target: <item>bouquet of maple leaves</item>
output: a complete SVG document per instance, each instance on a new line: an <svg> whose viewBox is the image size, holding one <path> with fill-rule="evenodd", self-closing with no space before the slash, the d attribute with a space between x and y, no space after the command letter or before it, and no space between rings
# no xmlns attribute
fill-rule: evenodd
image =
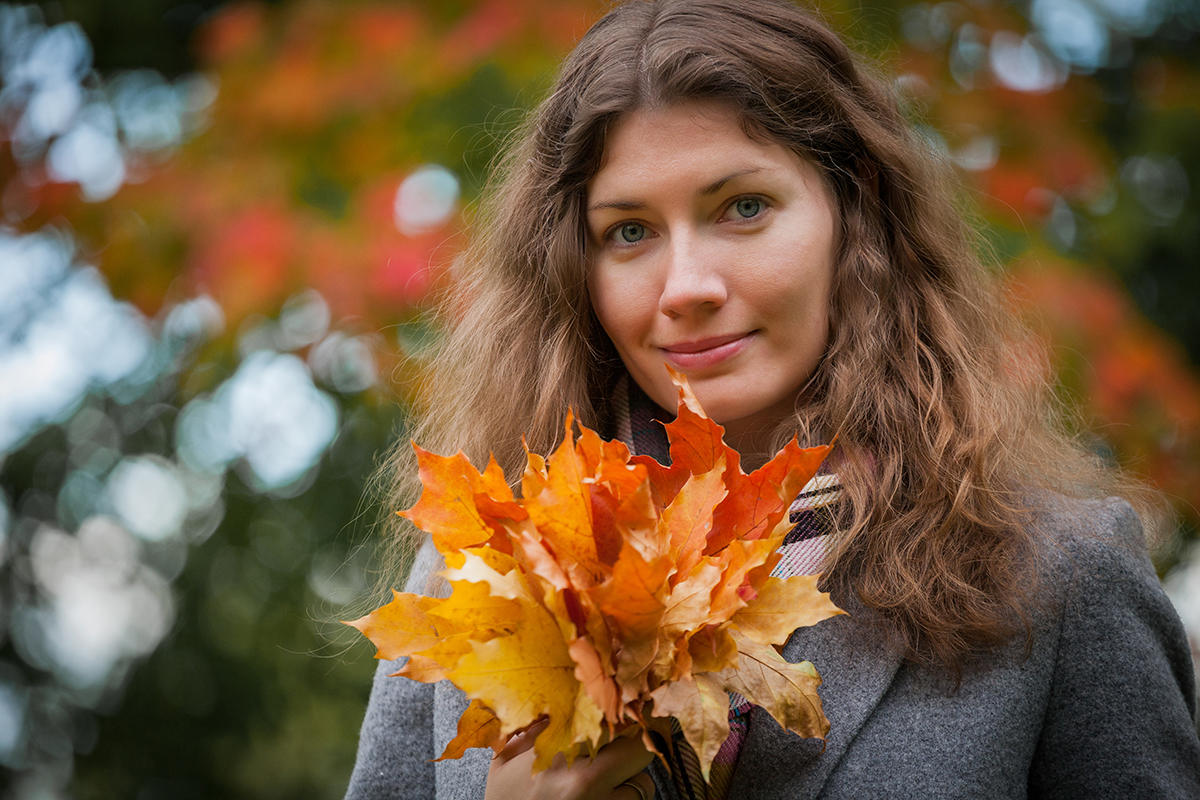
<svg viewBox="0 0 1200 800"><path fill-rule="evenodd" d="M788 528L787 511L793 498L815 473L830 447L800 448L794 439L770 461L749 475L740 470L738 453L723 443L723 429L706 416L681 375L673 374L681 394L677 418L666 426L672 464L664 466L582 426L577 439L568 413L564 442L547 459L530 452L517 498L493 459L481 474L461 453L445 458L415 447L424 492L413 508L400 513L429 534L445 561L450 593L445 599L395 591L393 601L352 623L378 647L377 659L410 658L397 674L422 682L449 680L472 699L440 759L460 757L467 747L489 746L498 751L512 734L545 717L548 724L534 739L535 769L545 769L557 753L570 761L621 734L640 732L651 750L655 747L647 732L653 718L676 717L707 778L712 759L728 734L729 692L737 692L769 713L785 728L806 737L824 737L829 728L816 690L821 681L811 662L789 663L774 649L796 629L842 612L816 586L816 576L770 577Z"/></svg>

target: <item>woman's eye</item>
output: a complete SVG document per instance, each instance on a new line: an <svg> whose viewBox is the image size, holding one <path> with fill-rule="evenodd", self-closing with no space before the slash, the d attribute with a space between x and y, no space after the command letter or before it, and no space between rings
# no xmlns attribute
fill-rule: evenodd
<svg viewBox="0 0 1200 800"><path fill-rule="evenodd" d="M736 201L734 205L734 209L739 216L744 219L749 219L757 216L763 211L764 203L760 198L746 197Z"/></svg>
<svg viewBox="0 0 1200 800"><path fill-rule="evenodd" d="M646 230L645 226L639 223L629 222L621 225L614 231L614 235L619 244L635 244L643 239L646 234Z"/></svg>

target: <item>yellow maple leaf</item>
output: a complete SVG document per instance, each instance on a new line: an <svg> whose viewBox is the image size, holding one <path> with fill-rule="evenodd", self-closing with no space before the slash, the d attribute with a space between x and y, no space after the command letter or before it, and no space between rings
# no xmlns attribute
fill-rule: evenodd
<svg viewBox="0 0 1200 800"><path fill-rule="evenodd" d="M747 638L762 644L783 644L797 627L810 625L844 612L835 605L826 593L821 592L816 588L819 575L800 575L785 579L768 578L758 590L756 600L737 611L731 619L732 624Z"/></svg>

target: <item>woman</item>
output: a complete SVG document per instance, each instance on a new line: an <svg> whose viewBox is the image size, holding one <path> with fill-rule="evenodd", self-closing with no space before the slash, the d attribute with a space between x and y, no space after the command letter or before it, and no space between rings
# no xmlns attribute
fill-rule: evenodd
<svg viewBox="0 0 1200 800"><path fill-rule="evenodd" d="M1200 797L1200 745L1195 734L1192 668L1182 629L1146 558L1138 516L1115 492L1136 500L1147 495L1096 463L1053 424L1045 365L997 296L954 203L951 179L902 117L891 94L815 16L782 1L657 0L620 5L595 24L566 60L556 86L532 116L500 173L450 305L451 330L429 373L433 394L412 438L438 453L462 449L478 464L492 451L510 476L520 474L522 433L536 452L552 448L568 405L583 423L626 438L636 450L662 456L661 433L648 421L676 405L664 362L686 373L699 399L749 465L756 466L796 431L812 445L839 436L822 515L794 506L809 559L787 569L824 572L823 585L850 614L796 632L782 654L815 662L831 727L826 743L788 735L753 709L731 708L733 736L717 759L712 797ZM386 677L397 665L380 665L348 797L639 798L704 796L688 778L686 758L669 771L632 740L616 741L590 760L532 775L528 736L518 737L494 760L488 750L434 764L466 702L454 689ZM393 458L397 506L412 499L415 477L406 442ZM409 587L436 592L436 554L426 545L417 555ZM413 534L398 532L400 560Z"/></svg>

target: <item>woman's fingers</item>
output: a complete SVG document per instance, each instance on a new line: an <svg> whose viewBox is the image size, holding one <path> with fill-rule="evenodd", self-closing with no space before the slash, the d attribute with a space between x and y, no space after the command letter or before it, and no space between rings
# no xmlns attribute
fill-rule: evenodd
<svg viewBox="0 0 1200 800"><path fill-rule="evenodd" d="M608 794L599 793L598 797L610 797L614 800L641 800L637 788L641 788L647 800L654 796L653 782L644 770L653 759L653 754L646 750L639 736L622 736L602 747L595 757L580 764L587 773L585 781L595 787L607 787Z"/></svg>
<svg viewBox="0 0 1200 800"><path fill-rule="evenodd" d="M653 754L647 751L640 736L621 736L602 747L590 763L599 771L606 774L623 774L621 780L641 772L653 759Z"/></svg>
<svg viewBox="0 0 1200 800"><path fill-rule="evenodd" d="M539 772L532 772L534 758L533 741L545 726L543 721L513 737L493 761L489 772L487 798L519 798L523 800L579 798L589 800L641 800L637 789L642 788L646 798L654 797L652 780L642 772L654 757L643 746L640 736L622 736L600 748L594 757L579 757L568 766L562 756L556 756L549 768ZM635 785L621 786L631 780Z"/></svg>

